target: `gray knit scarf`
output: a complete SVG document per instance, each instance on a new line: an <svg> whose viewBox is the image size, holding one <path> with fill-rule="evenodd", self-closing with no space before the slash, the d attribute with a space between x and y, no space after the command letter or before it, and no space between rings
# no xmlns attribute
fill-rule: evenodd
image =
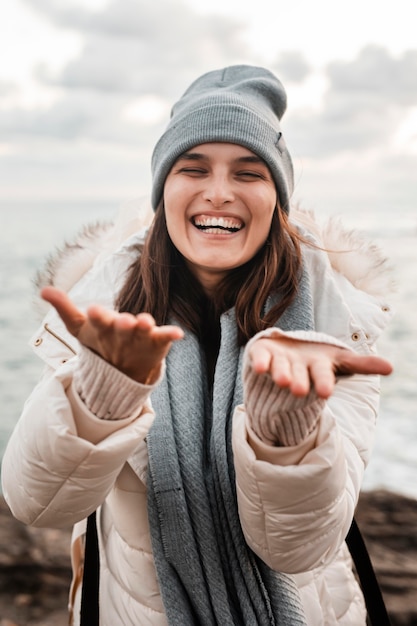
<svg viewBox="0 0 417 626"><path fill-rule="evenodd" d="M154 558L169 626L291 626L306 625L297 589L291 577L271 570L251 550L245 542L238 515L231 439L232 417L235 407L243 402L242 367L243 349L238 347L234 309L221 317L221 340L212 393L208 388L204 353L195 336L188 332L182 341L174 343L167 358L166 376L151 396L156 417L147 439L149 459L148 484L148 507ZM304 271L297 297L279 320L279 327L285 330L314 328L313 311L308 277Z"/></svg>

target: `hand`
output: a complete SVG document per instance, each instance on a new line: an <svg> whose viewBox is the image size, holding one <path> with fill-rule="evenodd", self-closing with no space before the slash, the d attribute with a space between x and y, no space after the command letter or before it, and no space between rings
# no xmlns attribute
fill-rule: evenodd
<svg viewBox="0 0 417 626"><path fill-rule="evenodd" d="M262 338L254 342L249 353L253 369L257 374L269 373L274 382L279 386L289 388L293 395L302 397L309 393L311 386L315 388L317 395L325 400L332 394L336 380L336 376L358 374L374 374L387 375L391 373L392 367L388 361L378 356L363 356L346 349L322 343L306 342L282 336L274 339Z"/></svg>
<svg viewBox="0 0 417 626"><path fill-rule="evenodd" d="M107 310L97 305L90 306L85 313L79 310L71 300L66 293L53 287L45 287L41 292L41 296L55 308L63 321L68 331L84 345L88 347L125 374L140 383L151 384L157 380L162 362L171 347L172 342L183 337L183 332L178 326L157 326L152 316L146 312L135 316L129 313L123 313Z"/></svg>

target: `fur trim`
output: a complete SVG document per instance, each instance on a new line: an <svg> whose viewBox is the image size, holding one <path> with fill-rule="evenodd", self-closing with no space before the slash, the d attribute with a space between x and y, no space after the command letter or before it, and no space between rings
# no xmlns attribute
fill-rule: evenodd
<svg viewBox="0 0 417 626"><path fill-rule="evenodd" d="M332 217L322 226L316 218L313 212L304 210L299 207L295 207L293 213L295 222L306 228L315 237L317 245L327 252L332 268L344 276L358 289L374 296L385 298L396 290L396 283L393 276L393 268L381 248L360 231L355 229L346 229L340 217Z"/></svg>
<svg viewBox="0 0 417 626"><path fill-rule="evenodd" d="M313 212L294 206L291 210L291 220L306 229L308 238L312 237L315 244L327 252L332 267L347 278L355 287L376 297L385 297L395 291L392 269L380 248L359 231L346 229L338 217L330 218L324 226L320 225ZM145 226L150 224L153 214L148 204L139 204L135 201L122 206L115 222L98 223L87 225L72 242L68 242L49 256L43 269L38 272L34 281L38 292L44 286L51 285L67 291L88 271L99 256L104 257L110 255L130 236ZM36 307L43 315L49 306L40 299L36 298Z"/></svg>
<svg viewBox="0 0 417 626"><path fill-rule="evenodd" d="M46 259L44 267L38 271L34 279L35 285L39 290L46 286L54 286L65 291L69 291L74 284L92 267L95 259L102 250L102 246L105 241L106 236L113 227L112 222L100 223L90 224L84 227L73 242L66 242Z"/></svg>
<svg viewBox="0 0 417 626"><path fill-rule="evenodd" d="M347 230L343 227L340 218L331 218L323 230L323 245L327 251L332 267L347 278L356 288L377 297L384 297L396 290L396 284L393 275L393 269L383 251L378 245L371 241L362 233L356 230Z"/></svg>
<svg viewBox="0 0 417 626"><path fill-rule="evenodd" d="M60 248L56 248L54 252L48 256L44 265L36 274L34 280L37 294L45 286L53 286L64 291L68 292L92 266L100 252L108 234L113 227L112 222L90 224L85 226L72 242L65 242ZM35 307L42 316L48 311L49 305L36 295L35 300Z"/></svg>
<svg viewBox="0 0 417 626"><path fill-rule="evenodd" d="M112 253L130 236L151 223L153 216L153 211L147 199L127 201L120 207L115 221L99 222L88 224L75 236L73 241L64 242L62 246L57 248L46 260L44 266L35 274L34 283L36 289L35 302L35 308L42 318L51 306L39 297L39 291L46 286L54 286L67 292L71 289L92 266L99 257L104 258Z"/></svg>

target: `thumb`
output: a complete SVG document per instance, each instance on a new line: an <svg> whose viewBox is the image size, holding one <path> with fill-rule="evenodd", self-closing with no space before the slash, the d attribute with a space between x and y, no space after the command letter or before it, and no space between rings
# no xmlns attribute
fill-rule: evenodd
<svg viewBox="0 0 417 626"><path fill-rule="evenodd" d="M68 331L77 338L79 333L79 332L86 320L86 316L78 309L65 292L54 287L46 287L41 290L40 294L42 298L53 306L63 321Z"/></svg>
<svg viewBox="0 0 417 626"><path fill-rule="evenodd" d="M389 361L381 357L373 355L360 355L348 352L344 356L344 357L336 367L336 374L342 375L357 374L363 374L367 375L372 374L384 375L385 376L391 374L393 367Z"/></svg>

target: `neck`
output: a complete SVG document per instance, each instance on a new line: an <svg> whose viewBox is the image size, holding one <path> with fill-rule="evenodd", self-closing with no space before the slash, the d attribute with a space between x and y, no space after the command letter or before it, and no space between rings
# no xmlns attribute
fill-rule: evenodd
<svg viewBox="0 0 417 626"><path fill-rule="evenodd" d="M214 300L216 297L217 291L220 284L228 272L226 271L222 272L206 270L202 269L197 269L193 266L186 262L188 268L200 285L202 289L205 294L210 300Z"/></svg>

